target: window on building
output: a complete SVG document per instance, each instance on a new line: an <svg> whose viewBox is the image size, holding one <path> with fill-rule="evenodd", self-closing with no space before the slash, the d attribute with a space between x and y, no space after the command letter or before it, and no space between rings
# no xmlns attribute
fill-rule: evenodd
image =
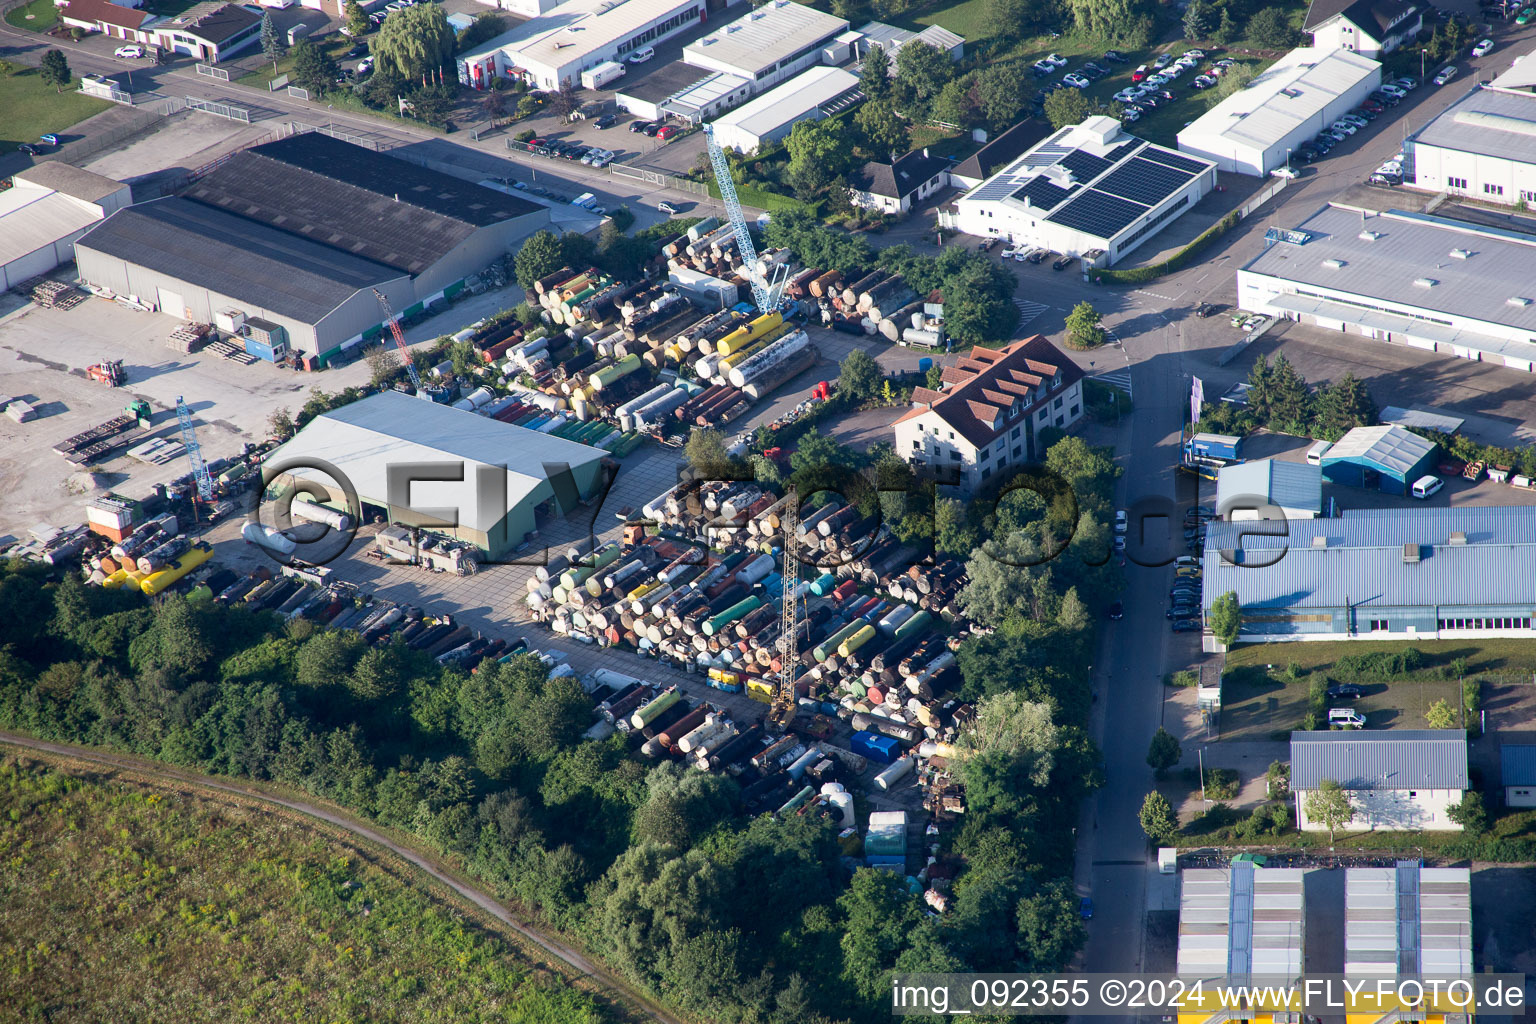
<svg viewBox="0 0 1536 1024"><path fill-rule="evenodd" d="M1065 427L1065 416L1057 416L1054 422L1057 427Z"/></svg>
<svg viewBox="0 0 1536 1024"><path fill-rule="evenodd" d="M956 435L954 431L949 431L948 435L950 440L954 440Z"/></svg>
<svg viewBox="0 0 1536 1024"><path fill-rule="evenodd" d="M913 439L912 444L912 448L916 450L920 449L921 445L921 441L918 439Z"/></svg>
<svg viewBox="0 0 1536 1024"><path fill-rule="evenodd" d="M1412 799L1416 798L1417 795L1417 791L1409 791L1409 798Z"/></svg>
<svg viewBox="0 0 1536 1024"><path fill-rule="evenodd" d="M1390 631L1389 620L1385 619L1371 619L1369 622L1369 630L1373 632L1378 631Z"/></svg>
<svg viewBox="0 0 1536 1024"><path fill-rule="evenodd" d="M1015 446L1012 450L1013 455L1017 458L1022 456L1022 446Z"/></svg>
<svg viewBox="0 0 1536 1024"><path fill-rule="evenodd" d="M949 452L951 461L957 462L961 461L961 456L959 452L953 450Z"/></svg>
<svg viewBox="0 0 1536 1024"><path fill-rule="evenodd" d="M1014 427L1012 431L1010 436L1016 440L1020 435L1021 427Z"/></svg>
<svg viewBox="0 0 1536 1024"><path fill-rule="evenodd" d="M1044 423L1048 421L1049 413L1048 409L1043 408L1039 410L1038 417L1039 422Z"/></svg>
<svg viewBox="0 0 1536 1024"><path fill-rule="evenodd" d="M1483 188L1484 193L1491 195L1502 196L1504 192L1503 186L1490 183L1484 183Z"/></svg>
<svg viewBox="0 0 1536 1024"><path fill-rule="evenodd" d="M990 459L991 452L990 448L981 450L979 457L979 461L986 461Z"/></svg>
<svg viewBox="0 0 1536 1024"><path fill-rule="evenodd" d="M1080 410L1080 406L1075 404L1069 409L1069 415L1074 418L1078 417Z"/></svg>
<svg viewBox="0 0 1536 1024"><path fill-rule="evenodd" d="M1520 190L1519 195L1520 200L1529 203L1536 203L1536 190Z"/></svg>
<svg viewBox="0 0 1536 1024"><path fill-rule="evenodd" d="M1469 188L1467 179L1458 177L1447 177L1447 186L1451 188L1465 189Z"/></svg>
<svg viewBox="0 0 1536 1024"><path fill-rule="evenodd" d="M1054 401L1053 408L1059 409L1062 407L1064 400L1062 397L1057 397Z"/></svg>

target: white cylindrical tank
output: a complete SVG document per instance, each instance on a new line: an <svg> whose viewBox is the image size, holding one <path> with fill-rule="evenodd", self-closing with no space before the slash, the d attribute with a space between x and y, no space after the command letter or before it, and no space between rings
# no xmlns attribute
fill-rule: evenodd
<svg viewBox="0 0 1536 1024"><path fill-rule="evenodd" d="M796 355L810 346L810 337L802 330L796 330L732 369L729 374L729 384L740 389L758 377L771 371L774 367Z"/></svg>
<svg viewBox="0 0 1536 1024"><path fill-rule="evenodd" d="M341 533L350 530L352 523L350 516L345 513L296 497L291 503L290 512L293 518L324 524Z"/></svg>
<svg viewBox="0 0 1536 1024"><path fill-rule="evenodd" d="M908 755L897 760L877 775L875 781L876 786L883 791L888 791L907 775L911 772L914 766L914 760L912 756Z"/></svg>
<svg viewBox="0 0 1536 1024"><path fill-rule="evenodd" d="M269 549L285 556L293 554L297 546L294 542L283 534L259 523L248 522L242 527L241 535L248 542Z"/></svg>

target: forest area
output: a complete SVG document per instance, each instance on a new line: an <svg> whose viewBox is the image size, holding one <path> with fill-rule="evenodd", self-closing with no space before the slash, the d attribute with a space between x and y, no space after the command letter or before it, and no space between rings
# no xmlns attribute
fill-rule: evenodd
<svg viewBox="0 0 1536 1024"><path fill-rule="evenodd" d="M334 802L449 858L514 908L585 947L656 998L699 1020L788 1024L879 1021L892 971L1054 971L1069 963L1084 938L1071 875L1077 804L1100 780L1100 759L1086 732L1095 626L1120 585L1119 570L1108 556L1115 466L1110 453L1068 436L1050 447L1045 470L1002 483L997 501L941 502L933 540L942 550L973 554L962 606L978 627L959 649L964 698L978 703L977 725L960 738L967 808L962 825L937 837L940 857L956 867L949 912L932 915L897 873L852 867L828 821L744 815L731 778L644 759L620 737L584 741L592 702L573 678L552 678L539 660L524 655L468 675L401 646L371 647L355 634L174 596L147 605L138 595L87 587L75 576L11 561L0 574L0 726L42 738L128 752L208 774L274 782Z"/></svg>

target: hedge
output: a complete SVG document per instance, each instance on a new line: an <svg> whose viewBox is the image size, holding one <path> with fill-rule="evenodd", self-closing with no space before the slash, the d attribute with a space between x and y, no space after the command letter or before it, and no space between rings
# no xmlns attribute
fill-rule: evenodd
<svg viewBox="0 0 1536 1024"><path fill-rule="evenodd" d="M750 186L736 185L738 198L742 205L773 212L784 210L804 210L814 216L820 217L820 202L810 203L791 197ZM708 183L710 197L716 199L722 199L717 183L712 178Z"/></svg>
<svg viewBox="0 0 1536 1024"><path fill-rule="evenodd" d="M1237 211L1232 211L1182 249L1161 263L1125 270L1103 270L1095 272L1095 280L1113 283L1140 284L1149 282L1184 268L1213 242L1233 228L1240 219Z"/></svg>

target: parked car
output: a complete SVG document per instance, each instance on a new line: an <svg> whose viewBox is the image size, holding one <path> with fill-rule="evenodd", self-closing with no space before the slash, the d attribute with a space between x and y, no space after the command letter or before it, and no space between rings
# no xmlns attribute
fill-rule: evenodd
<svg viewBox="0 0 1536 1024"><path fill-rule="evenodd" d="M1246 321L1251 318L1254 314L1244 311L1240 311L1235 313L1230 319L1230 325L1234 327L1240 327Z"/></svg>
<svg viewBox="0 0 1536 1024"><path fill-rule="evenodd" d="M999 239L995 238L989 238L978 243L977 252L988 252L995 247Z"/></svg>
<svg viewBox="0 0 1536 1024"><path fill-rule="evenodd" d="M1351 701L1356 700L1363 696L1362 688L1353 684L1338 684L1327 687L1326 696L1328 700L1344 700Z"/></svg>
<svg viewBox="0 0 1536 1024"><path fill-rule="evenodd" d="M1199 619L1195 618L1186 618L1173 621L1172 631L1176 633L1201 631L1202 627Z"/></svg>
<svg viewBox="0 0 1536 1024"><path fill-rule="evenodd" d="M1380 87L1378 91L1387 96L1392 97L1399 101L1406 97L1408 91L1392 83L1385 83Z"/></svg>
<svg viewBox="0 0 1536 1024"><path fill-rule="evenodd" d="M1068 73L1063 80L1068 86L1079 89L1087 89L1091 84L1090 80L1082 75L1077 73Z"/></svg>
<svg viewBox="0 0 1536 1024"><path fill-rule="evenodd" d="M1139 83L1146 79L1151 72L1147 65L1144 64L1139 66L1132 72L1131 79L1132 83Z"/></svg>
<svg viewBox="0 0 1536 1024"><path fill-rule="evenodd" d="M1052 254L1051 250L1040 248L1032 251L1023 257L1025 261L1033 265L1038 265L1046 258Z"/></svg>
<svg viewBox="0 0 1536 1024"><path fill-rule="evenodd" d="M124 59L142 59L145 54L143 47L138 45L126 45L117 48L114 52L114 56Z"/></svg>
<svg viewBox="0 0 1536 1024"><path fill-rule="evenodd" d="M663 213L670 215L677 215L677 209L667 202L661 202L657 204L657 211Z"/></svg>
<svg viewBox="0 0 1536 1024"><path fill-rule="evenodd" d="M1055 65L1042 59L1037 61L1032 64L1032 69L1037 76L1047 76L1053 74L1056 70Z"/></svg>
<svg viewBox="0 0 1536 1024"><path fill-rule="evenodd" d="M1412 486L1411 491L1413 497L1421 500L1429 498L1440 490L1443 486L1443 480L1433 475L1426 475L1417 479Z"/></svg>
<svg viewBox="0 0 1536 1024"><path fill-rule="evenodd" d="M1358 130L1358 126L1341 119L1331 124L1328 130L1336 135L1341 134L1348 136L1352 136Z"/></svg>
<svg viewBox="0 0 1536 1024"><path fill-rule="evenodd" d="M1352 728L1357 729L1365 727L1366 723L1365 717L1353 709L1336 709L1329 709L1328 720L1329 728Z"/></svg>
<svg viewBox="0 0 1536 1024"><path fill-rule="evenodd" d="M1186 51L1182 56L1199 60L1205 59L1207 55L1203 49L1193 48Z"/></svg>
<svg viewBox="0 0 1536 1024"><path fill-rule="evenodd" d="M1169 53L1163 53L1156 56L1153 62L1154 68L1161 68L1165 67L1174 60L1174 56Z"/></svg>
<svg viewBox="0 0 1536 1024"><path fill-rule="evenodd" d="M1198 613L1199 608L1196 602L1191 601L1177 604L1165 610L1165 619L1175 619L1182 620L1191 618Z"/></svg>
<svg viewBox="0 0 1536 1024"><path fill-rule="evenodd" d="M1299 177L1299 172L1292 166L1288 165L1276 168L1270 172L1272 176L1287 179L1295 179Z"/></svg>
<svg viewBox="0 0 1536 1024"><path fill-rule="evenodd" d="M1516 26L1524 26L1530 23L1536 16L1536 8L1521 11L1515 19Z"/></svg>
<svg viewBox="0 0 1536 1024"><path fill-rule="evenodd" d="M1143 115L1140 107L1133 105L1126 105L1122 111L1122 121L1133 123L1139 120Z"/></svg>
<svg viewBox="0 0 1536 1024"><path fill-rule="evenodd" d="M1113 49L1105 52L1102 59L1118 64L1127 63L1127 58L1118 51Z"/></svg>
<svg viewBox="0 0 1536 1024"><path fill-rule="evenodd" d="M1207 318L1215 313L1219 307L1207 302L1201 302L1194 311L1196 316L1200 318Z"/></svg>
<svg viewBox="0 0 1536 1024"><path fill-rule="evenodd" d="M668 126L651 122L641 129L642 133L648 137L656 137L663 128Z"/></svg>
<svg viewBox="0 0 1536 1024"><path fill-rule="evenodd" d="M592 122L594 128L600 130L607 129L617 122L617 115L610 113L601 115Z"/></svg>
<svg viewBox="0 0 1536 1024"><path fill-rule="evenodd" d="M1058 54L1053 52L1042 59L1056 67L1064 67L1069 63L1067 59Z"/></svg>
<svg viewBox="0 0 1536 1024"><path fill-rule="evenodd" d="M1059 271L1063 270L1073 262L1073 258L1067 255L1063 255L1052 263L1052 270Z"/></svg>
<svg viewBox="0 0 1536 1024"><path fill-rule="evenodd" d="M370 56L361 60L356 67L356 74L358 78L364 78L370 75L375 65L374 59Z"/></svg>
<svg viewBox="0 0 1536 1024"><path fill-rule="evenodd" d="M369 51L369 47L367 43L358 43L349 49L344 55L344 59L356 59L368 55Z"/></svg>
<svg viewBox="0 0 1536 1024"><path fill-rule="evenodd" d="M1124 611L1124 606L1122 601L1116 601L1108 608L1107 615L1109 619L1116 621L1123 619Z"/></svg>
<svg viewBox="0 0 1536 1024"><path fill-rule="evenodd" d="M1141 96L1140 88L1128 87L1114 94L1113 99L1122 103L1129 103L1133 102Z"/></svg>
<svg viewBox="0 0 1536 1024"><path fill-rule="evenodd" d="M1126 532L1128 528L1128 513L1124 510L1116 510L1115 515L1114 532L1122 534Z"/></svg>
<svg viewBox="0 0 1536 1024"><path fill-rule="evenodd" d="M1203 89L1211 87L1217 83L1217 79L1207 74L1199 76L1192 81L1192 86L1196 89Z"/></svg>
<svg viewBox="0 0 1536 1024"><path fill-rule="evenodd" d="M17 146L17 151L27 155L33 156L38 155L40 151L38 147L30 143L22 143Z"/></svg>
<svg viewBox="0 0 1536 1024"><path fill-rule="evenodd" d="M1246 320L1242 325L1242 329L1245 333L1255 331L1265 326L1270 322L1271 318L1266 315L1259 315Z"/></svg>
<svg viewBox="0 0 1536 1024"><path fill-rule="evenodd" d="M1079 907L1080 917L1084 920L1088 920L1092 918L1093 914L1093 903L1090 897L1085 896L1081 898Z"/></svg>
<svg viewBox="0 0 1536 1024"><path fill-rule="evenodd" d="M1494 48L1494 42L1490 39L1483 39L1473 47L1472 52L1473 56L1480 57L1486 55Z"/></svg>
<svg viewBox="0 0 1536 1024"><path fill-rule="evenodd" d="M655 136L659 141L666 141L682 133L682 128L675 125L665 125L658 129Z"/></svg>
<svg viewBox="0 0 1536 1024"><path fill-rule="evenodd" d="M654 48L646 47L631 54L626 60L632 64L640 64L645 63L654 58L655 54Z"/></svg>
<svg viewBox="0 0 1536 1024"><path fill-rule="evenodd" d="M1436 74L1433 80L1434 84L1438 86L1442 86L1452 80L1457 75L1459 70L1456 65L1449 65Z"/></svg>
<svg viewBox="0 0 1536 1024"><path fill-rule="evenodd" d="M643 121L635 121L630 123L629 130L632 133L638 133L642 132L648 127L652 126L653 122Z"/></svg>
<svg viewBox="0 0 1536 1024"><path fill-rule="evenodd" d="M1392 84L1405 91L1410 91L1418 87L1419 81L1409 76L1400 76L1392 81Z"/></svg>

